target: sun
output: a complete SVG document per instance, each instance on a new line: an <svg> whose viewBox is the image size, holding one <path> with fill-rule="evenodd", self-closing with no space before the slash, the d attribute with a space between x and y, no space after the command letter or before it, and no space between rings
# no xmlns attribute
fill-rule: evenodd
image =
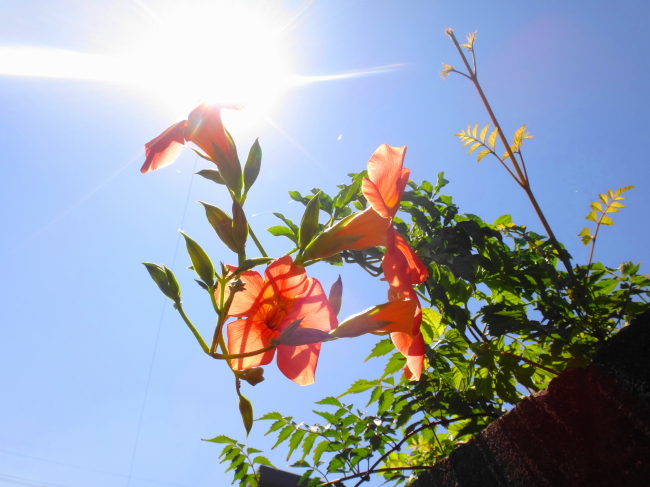
<svg viewBox="0 0 650 487"><path fill-rule="evenodd" d="M200 102L244 105L247 121L260 118L268 121L268 115L286 90L307 84L333 81L388 72L402 65L381 66L337 74L306 76L296 73L290 47L300 43L291 27L314 1L306 0L297 11L286 11L276 0L177 2L159 3L153 11L144 0L133 0L132 8L138 12L137 22L129 24L127 16L121 20L110 43L115 46L110 55L84 53L52 48L0 46L0 75L79 79L134 86L153 99L161 109L182 120Z"/></svg>
<svg viewBox="0 0 650 487"><path fill-rule="evenodd" d="M267 9L251 9L246 2L211 3L191 10L180 8L156 14L151 28L138 44L134 45L125 61L132 75L137 73L137 82L160 95L161 99L174 106L193 106L200 101L243 104L255 108L265 110L276 101L278 94L291 78L289 60L281 43L282 27L277 16Z"/></svg>

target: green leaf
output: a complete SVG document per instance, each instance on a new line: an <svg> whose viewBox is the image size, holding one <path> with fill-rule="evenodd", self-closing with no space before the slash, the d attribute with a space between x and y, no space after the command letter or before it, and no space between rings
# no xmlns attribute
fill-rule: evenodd
<svg viewBox="0 0 650 487"><path fill-rule="evenodd" d="M251 269L260 265L268 264L275 259L271 257L257 257L259 258L248 259L243 262L239 265L235 271L235 273L240 273Z"/></svg>
<svg viewBox="0 0 650 487"><path fill-rule="evenodd" d="M289 442L289 451L286 460L288 461L292 454L297 449L305 435L307 431L300 429L295 429L297 430L293 433Z"/></svg>
<svg viewBox="0 0 650 487"><path fill-rule="evenodd" d="M376 380L371 381L363 379L359 379L353 383L349 389L342 394L337 397L341 397L350 394L357 394L365 391L372 388L380 385L380 381Z"/></svg>
<svg viewBox="0 0 650 487"><path fill-rule="evenodd" d="M162 267L156 264L143 262L142 264L145 266L151 277L164 295L175 302L180 299L180 288L176 279L171 270L170 270L164 266Z"/></svg>
<svg viewBox="0 0 650 487"><path fill-rule="evenodd" d="M244 252L246 241L248 237L248 223L243 208L237 200L233 200L232 209L233 218L232 223L232 234L234 242L239 254L243 254Z"/></svg>
<svg viewBox="0 0 650 487"><path fill-rule="evenodd" d="M371 353L366 358L364 361L368 361L370 359L374 357L378 357L383 356L391 352L395 347L390 339L383 339L376 344L373 349Z"/></svg>
<svg viewBox="0 0 650 487"><path fill-rule="evenodd" d="M259 144L259 139L256 139L250 150L244 169L244 193L247 193L256 180L259 174L261 166L262 152L261 148Z"/></svg>
<svg viewBox="0 0 650 487"><path fill-rule="evenodd" d="M222 185L226 184L218 170L208 169L204 169L194 174L199 175L207 179ZM194 151L197 152L199 151Z"/></svg>
<svg viewBox="0 0 650 487"><path fill-rule="evenodd" d="M256 421L265 420L280 420L284 419L283 415L281 413L277 412L269 412L256 420Z"/></svg>
<svg viewBox="0 0 650 487"><path fill-rule="evenodd" d="M377 401L381 395L384 389L380 386L374 388L371 394L371 396L366 406L367 408L371 404Z"/></svg>
<svg viewBox="0 0 650 487"><path fill-rule="evenodd" d="M299 230L298 226L294 224L291 220L288 219L283 215L279 213L273 213L273 215L282 220L294 233L297 236Z"/></svg>
<svg viewBox="0 0 650 487"><path fill-rule="evenodd" d="M314 450L313 459L314 466L315 465L317 465L321 457L324 452L329 451L330 443L330 441L326 440L321 442L320 442Z"/></svg>
<svg viewBox="0 0 650 487"><path fill-rule="evenodd" d="M298 191L288 191L288 193L292 200L300 202L303 202L303 198L304 199Z"/></svg>
<svg viewBox="0 0 650 487"><path fill-rule="evenodd" d="M265 434L265 436L273 432L278 430L283 427L287 424L286 421L282 420L278 420L273 423L269 429Z"/></svg>
<svg viewBox="0 0 650 487"><path fill-rule="evenodd" d="M255 464L264 465L274 468L276 468L266 457L262 456L258 456L253 459L253 463Z"/></svg>
<svg viewBox="0 0 650 487"><path fill-rule="evenodd" d="M313 469L308 469L310 470L305 471L301 477L300 478L297 484L298 485L302 486L304 482L308 480L314 471Z"/></svg>
<svg viewBox="0 0 650 487"><path fill-rule="evenodd" d="M424 308L422 311L422 317L421 332L426 343L430 344L441 336L445 329L445 325L441 321L442 315L431 308Z"/></svg>
<svg viewBox="0 0 650 487"><path fill-rule="evenodd" d="M214 285L214 278L215 274L214 267L210 259L203 249L192 239L183 232L180 231L184 238L186 243L186 247L191 260L194 270L201 280L211 287Z"/></svg>
<svg viewBox="0 0 650 487"><path fill-rule="evenodd" d="M244 396L240 394L239 397L239 408L243 423L246 430L247 436L252 428L253 422L254 420L252 403Z"/></svg>
<svg viewBox="0 0 650 487"><path fill-rule="evenodd" d="M388 388L383 391L380 397L379 404L378 409L377 407L378 414L382 414L382 413L387 411L393 404L394 400L394 394L392 388Z"/></svg>
<svg viewBox="0 0 650 487"><path fill-rule="evenodd" d="M398 352L394 353L387 363L383 373L382 378L395 373L403 368L407 360Z"/></svg>
<svg viewBox="0 0 650 487"><path fill-rule="evenodd" d="M310 244L318 229L318 224L320 209L320 191L308 203L301 221L298 240L300 249L303 250Z"/></svg>
<svg viewBox="0 0 650 487"><path fill-rule="evenodd" d="M272 449L275 449L276 447L287 439L288 439L291 434L295 431L295 427L291 425L286 425L280 432L278 436L277 442L273 445Z"/></svg>
<svg viewBox="0 0 650 487"><path fill-rule="evenodd" d="M433 191L434 195L437 195L442 188L446 186L449 182L449 181L444 178L444 172L439 172L437 176L437 181Z"/></svg>
<svg viewBox="0 0 650 487"><path fill-rule="evenodd" d="M235 444L236 440L230 438L224 435L220 435L216 437L211 439L204 439L201 441L206 441L216 443L226 443Z"/></svg>
<svg viewBox="0 0 650 487"><path fill-rule="evenodd" d="M296 244L298 243L298 238L292 230L288 228L283 226L278 225L276 226L272 226L266 230L274 236L284 236L288 238Z"/></svg>
<svg viewBox="0 0 650 487"><path fill-rule="evenodd" d="M343 407L342 403L336 398L331 396L323 399L319 401L315 402L315 404L320 405L330 405L338 407Z"/></svg>
<svg viewBox="0 0 650 487"><path fill-rule="evenodd" d="M235 148L233 151L234 144L226 129L224 129L230 142L232 143L231 152L230 156L223 151L217 144L213 143L212 144L213 153L215 157L215 162L221 175L226 183L227 187L232 191L236 198L241 197L242 181L242 170Z"/></svg>
<svg viewBox="0 0 650 487"><path fill-rule="evenodd" d="M512 223L512 218L510 214L504 214L495 220L493 223L494 226L504 225L506 226Z"/></svg>
<svg viewBox="0 0 650 487"><path fill-rule="evenodd" d="M232 224L232 218L220 209L216 207L201 201L199 201L204 207L208 221L215 231L222 242L231 250L236 253L239 252L233 237Z"/></svg>
<svg viewBox="0 0 650 487"><path fill-rule="evenodd" d="M318 435L313 433L309 433L309 435L304 439L302 449L303 453L302 460L304 460L307 455L311 452L311 449L315 441L318 437Z"/></svg>

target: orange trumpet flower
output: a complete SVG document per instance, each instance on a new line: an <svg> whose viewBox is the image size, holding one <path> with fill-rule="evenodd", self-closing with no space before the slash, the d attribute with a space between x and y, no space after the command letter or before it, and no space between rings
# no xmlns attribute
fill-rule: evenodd
<svg viewBox="0 0 650 487"><path fill-rule="evenodd" d="M146 159L141 169L142 173L156 170L171 164L179 156L185 142L193 142L207 154L209 158L216 162L215 145L230 158L232 154L229 141L221 119L221 109L241 109L239 105L226 105L202 103L189 114L188 119L174 124L157 137L145 144L145 151Z"/></svg>
<svg viewBox="0 0 650 487"><path fill-rule="evenodd" d="M381 216L391 220L386 232L386 251L382 263L385 279L389 285L389 300L416 301L411 333L395 332L391 333L391 338L398 349L407 359L404 375L417 381L421 376L425 346L420 330L422 315L419 300L413 286L424 282L428 275L427 267L423 264L403 237L393 228L392 219L398 210L402 195L408 181L410 171L402 166L407 147L397 148L382 144L375 152L368 163L368 178L363 178L362 191L372 208Z"/></svg>
<svg viewBox="0 0 650 487"><path fill-rule="evenodd" d="M264 348L276 343L283 330L296 321L301 320L299 328L318 330L325 333L337 327L337 320L333 310L321 285L316 279L308 278L304 269L293 264L291 256L285 256L270 264L265 271L264 278L256 271L247 271L242 273L240 278L245 282L245 289L236 293L229 311L229 315L241 318L228 324L227 332L229 353L234 354L246 353ZM308 385L314 382L321 343L310 343L302 345L279 345L275 348L257 355L231 360L231 364L235 370L247 369L270 363L273 359L277 348L277 363L280 370L285 376L300 385Z"/></svg>

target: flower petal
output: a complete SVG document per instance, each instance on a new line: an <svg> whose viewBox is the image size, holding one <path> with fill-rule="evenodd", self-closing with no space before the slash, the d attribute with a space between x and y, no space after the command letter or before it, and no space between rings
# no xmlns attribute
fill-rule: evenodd
<svg viewBox="0 0 650 487"><path fill-rule="evenodd" d="M362 192L370 205L379 215L385 218L393 218L389 211L378 187L370 180L366 178L363 178L362 183Z"/></svg>
<svg viewBox="0 0 650 487"><path fill-rule="evenodd" d="M372 207L365 210L348 216L326 230L309 244L303 255L303 260L308 260L324 258L337 254L344 250L363 250L374 247L386 245L386 231L392 221L388 218L381 217Z"/></svg>
<svg viewBox="0 0 650 487"><path fill-rule="evenodd" d="M248 318L234 321L227 325L228 345L229 354L236 354L249 352L261 349L270 345L274 332L267 327L265 323ZM272 361L275 351L274 349L263 353L249 357L234 359L230 361L234 369L238 370L250 368L268 364Z"/></svg>
<svg viewBox="0 0 650 487"><path fill-rule="evenodd" d="M263 292L264 288L264 282L261 276L258 272L250 270L241 273L240 278L245 284L244 290L236 292L228 313L229 316L251 316L257 308L259 299ZM215 290L215 297L218 301L220 289ZM226 298L229 293L226 289Z"/></svg>
<svg viewBox="0 0 650 487"><path fill-rule="evenodd" d="M369 179L376 185L388 211L390 216L394 216L398 209L402 195L410 173L409 169L403 169L403 162L406 151L406 147L392 147L384 144L377 149L370 159L367 166Z"/></svg>
<svg viewBox="0 0 650 487"><path fill-rule="evenodd" d="M292 302L289 310L282 323L279 324L278 329L281 330L296 320L301 319L301 328L310 328L328 332L336 327L338 322L333 309L319 281L313 278L307 278L306 283L306 290Z"/></svg>
<svg viewBox="0 0 650 487"><path fill-rule="evenodd" d="M296 298L291 304L289 312L278 326L278 330L282 330L298 319L302 319L300 327L328 332L336 327L337 321L333 310L321 285L316 279L308 278L306 282L307 288L304 293ZM320 351L320 343L298 346L278 346L278 368L290 379L300 385L308 385L314 382L316 368Z"/></svg>
<svg viewBox="0 0 650 487"><path fill-rule="evenodd" d="M402 299L412 290L412 283L408 260L397 244L397 237L398 233L391 225L387 232L387 236L386 251L383 258L382 264L382 268L384 272L384 280L387 281L391 289Z"/></svg>
<svg viewBox="0 0 650 487"><path fill-rule="evenodd" d="M392 333L391 338L396 347L405 357L407 361L407 365L412 375L411 380L419 380L423 369L423 365L425 349L424 341L421 333L419 333L413 337L403 333Z"/></svg>
<svg viewBox="0 0 650 487"><path fill-rule="evenodd" d="M183 148L184 142L184 132L187 125L187 119L171 126L158 136L145 144L145 151L146 159L141 169L142 173L156 170L171 164L179 155Z"/></svg>
<svg viewBox="0 0 650 487"><path fill-rule="evenodd" d="M414 285L420 284L424 282L428 276L428 269L415 253L403 236L396 231L394 231L394 242L397 249L403 254L406 259L408 271L410 275L411 284Z"/></svg>
<svg viewBox="0 0 650 487"><path fill-rule="evenodd" d="M282 345L278 347L277 362L279 370L288 378L299 385L304 386L312 384L315 380L315 372L321 347L321 343L306 345L294 347Z"/></svg>
<svg viewBox="0 0 650 487"><path fill-rule="evenodd" d="M364 334L380 331L389 332L399 332L412 335L414 314L415 314L417 303L412 300L403 301L399 300L394 300L383 304L372 307L362 312L352 316L343 321L330 335L339 338L360 336Z"/></svg>
<svg viewBox="0 0 650 487"><path fill-rule="evenodd" d="M225 132L221 118L221 108L232 108L226 105L202 103L193 110L188 117L188 124L185 133L185 139L194 143L199 147L215 161L214 151L212 145L214 143L230 157L230 147Z"/></svg>
<svg viewBox="0 0 650 487"><path fill-rule="evenodd" d="M275 297L276 300L281 296L288 299L292 299L305 292L307 277L305 269L294 265L291 256L283 256L272 263L265 269L265 279L268 286L270 286L272 294L268 297Z"/></svg>

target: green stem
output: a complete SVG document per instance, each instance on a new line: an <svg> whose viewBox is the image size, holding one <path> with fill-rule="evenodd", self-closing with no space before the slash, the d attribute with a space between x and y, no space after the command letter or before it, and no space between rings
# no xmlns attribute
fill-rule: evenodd
<svg viewBox="0 0 650 487"><path fill-rule="evenodd" d="M257 238L250 224L248 224L249 232L250 235L263 257L268 257L268 256L261 244Z"/></svg>
<svg viewBox="0 0 650 487"><path fill-rule="evenodd" d="M229 298L227 307L225 302L224 304L225 294L225 289L227 282L225 279L219 279L219 288L220 292L219 301L218 318L209 352L211 354L215 353L222 334L222 330L226 320L228 317L228 310L230 306L230 302L232 301L232 294Z"/></svg>
<svg viewBox="0 0 650 487"><path fill-rule="evenodd" d="M238 354L230 354L226 353L225 346L225 341L221 347L224 353L210 352L209 355L216 359L227 360L248 357L258 355L274 349L277 346L273 345L270 345L261 349L249 352L242 353Z"/></svg>
<svg viewBox="0 0 650 487"><path fill-rule="evenodd" d="M201 347L205 353L209 353L210 351L207 345L201 335L198 331L194 326L185 313L183 309L180 301L176 301L176 308L179 312L182 318L195 336Z"/></svg>

